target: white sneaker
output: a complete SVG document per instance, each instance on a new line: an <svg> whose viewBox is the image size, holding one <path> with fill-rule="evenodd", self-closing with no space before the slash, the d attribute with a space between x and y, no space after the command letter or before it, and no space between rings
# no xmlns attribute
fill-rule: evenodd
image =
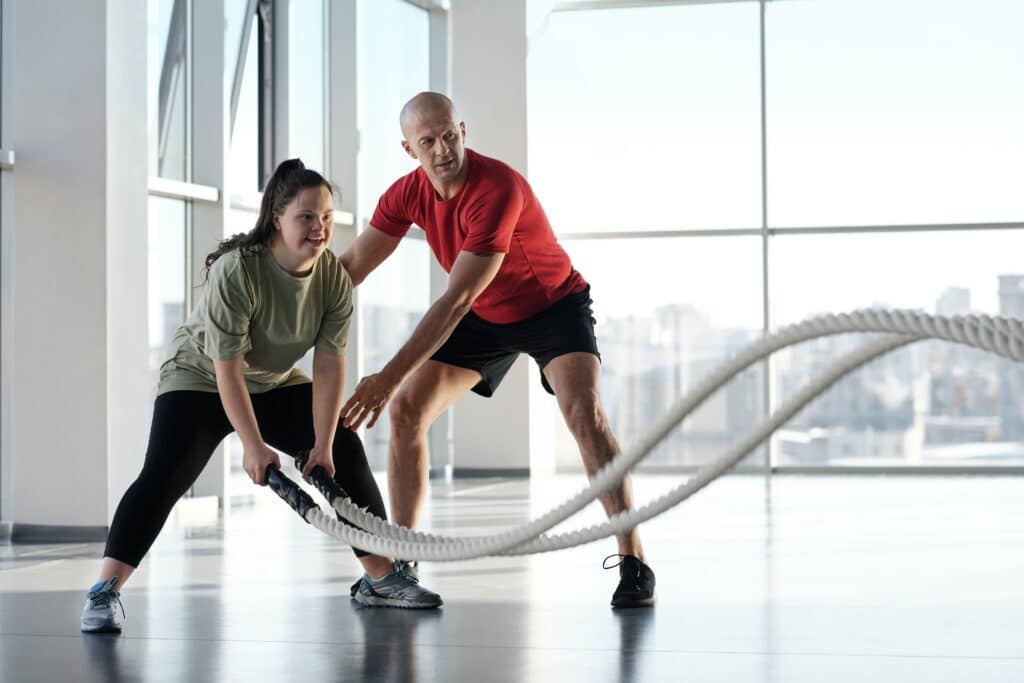
<svg viewBox="0 0 1024 683"><path fill-rule="evenodd" d="M120 608L124 616L124 610L120 598L120 593L115 591L114 587L118 581L118 577L114 577L105 582L99 582L92 586L89 590L81 618L81 631L87 633L121 633L121 624L116 615L115 602Z"/></svg>

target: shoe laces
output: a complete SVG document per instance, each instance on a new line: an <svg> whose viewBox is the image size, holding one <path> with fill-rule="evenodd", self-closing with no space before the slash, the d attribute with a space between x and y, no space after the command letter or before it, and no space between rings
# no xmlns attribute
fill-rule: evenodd
<svg viewBox="0 0 1024 683"><path fill-rule="evenodd" d="M119 595L121 594L110 588L88 594L88 596L95 606L105 607L109 607L112 603L116 603L121 610L123 618L126 618L124 607Z"/></svg>
<svg viewBox="0 0 1024 683"><path fill-rule="evenodd" d="M622 554L613 554L608 556L603 560L602 565L603 569L608 570L616 568L623 564L627 556ZM609 565L608 561L613 558L617 558L617 561L613 564Z"/></svg>
<svg viewBox="0 0 1024 683"><path fill-rule="evenodd" d="M400 560L396 560L395 563L396 573L403 578L414 584L418 584L418 578L410 569L410 563Z"/></svg>

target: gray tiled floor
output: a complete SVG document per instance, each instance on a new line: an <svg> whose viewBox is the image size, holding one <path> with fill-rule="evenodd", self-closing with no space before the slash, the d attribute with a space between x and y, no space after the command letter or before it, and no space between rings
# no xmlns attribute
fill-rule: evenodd
<svg viewBox="0 0 1024 683"><path fill-rule="evenodd" d="M436 613L356 609L346 591L359 570L348 550L323 537L262 490L253 505L231 510L225 519L201 502L181 506L123 595L128 617L122 637L81 636L77 629L84 588L95 578L99 545L0 546L0 678L4 681L271 681L275 680L490 681L800 681L1024 681L1024 481L1016 477L777 477L769 487L761 477L733 475L644 527L644 541L660 582L656 609L612 612L606 605L616 577L600 569L600 560L614 548L607 542L540 556L425 565L423 583L445 595L446 606ZM542 512L582 485L582 477L561 476L546 481L462 481L453 486L435 483L424 526L459 534L494 531ZM679 477L642 476L635 481L638 500L647 500L681 481ZM575 524L599 521L602 513L592 505Z"/></svg>

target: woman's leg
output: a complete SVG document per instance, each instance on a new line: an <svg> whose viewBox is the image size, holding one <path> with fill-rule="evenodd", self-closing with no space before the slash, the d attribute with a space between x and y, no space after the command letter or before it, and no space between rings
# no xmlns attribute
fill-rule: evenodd
<svg viewBox="0 0 1024 683"><path fill-rule="evenodd" d="M211 392L177 391L161 395L156 399L148 447L142 470L136 480L124 494L115 513L108 537L99 581L105 581L115 576L119 577L118 588L122 586L148 551L164 524L174 505L196 480L216 447L232 429L222 408L219 395Z"/></svg>
<svg viewBox="0 0 1024 683"><path fill-rule="evenodd" d="M311 449L315 440L312 419L312 389L310 383L271 391L254 398L254 406L264 439L268 444L293 456L299 451ZM363 605L423 609L439 608L443 601L439 595L423 587L403 563L393 562L392 558L369 554L359 549L352 548L367 573L353 588L352 597ZM334 479L350 496L354 503L368 508L374 514L386 519L382 497L368 465L361 442L357 435L339 424L332 445L333 460L336 471Z"/></svg>
<svg viewBox="0 0 1024 683"><path fill-rule="evenodd" d="M315 439L312 418L312 387L309 383L284 388L253 396L255 412L266 443L294 457L300 451L312 449ZM368 508L371 513L385 519L387 515L381 494L368 464L362 443L357 434L338 424L332 451L335 468L334 480L346 491L357 505ZM354 553L372 577L378 577L392 571L392 558L375 556L354 547ZM339 520L349 523L339 515Z"/></svg>

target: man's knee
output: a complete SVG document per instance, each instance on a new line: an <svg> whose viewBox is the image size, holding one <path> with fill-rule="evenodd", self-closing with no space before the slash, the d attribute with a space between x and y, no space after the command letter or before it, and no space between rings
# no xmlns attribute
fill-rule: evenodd
<svg viewBox="0 0 1024 683"><path fill-rule="evenodd" d="M399 391L389 404L389 415L393 439L417 439L424 435L429 426L424 415L421 402L417 401L406 391Z"/></svg>
<svg viewBox="0 0 1024 683"><path fill-rule="evenodd" d="M564 409L565 420L571 432L578 438L584 437L591 438L597 435L604 434L607 430L607 419L601 405L597 392L586 391L567 399Z"/></svg>

